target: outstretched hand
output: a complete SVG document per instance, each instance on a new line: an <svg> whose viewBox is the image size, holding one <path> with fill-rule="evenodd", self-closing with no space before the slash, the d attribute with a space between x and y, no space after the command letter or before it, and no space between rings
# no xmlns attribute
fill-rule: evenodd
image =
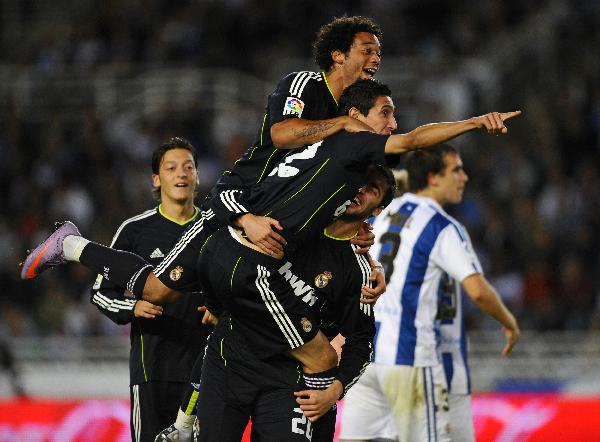
<svg viewBox="0 0 600 442"><path fill-rule="evenodd" d="M474 117L475 121L477 125L480 129L485 129L488 133L496 135L508 133L508 129L505 125L504 122L510 119L518 116L523 113L520 111L514 111L510 112L492 112L478 117Z"/></svg>

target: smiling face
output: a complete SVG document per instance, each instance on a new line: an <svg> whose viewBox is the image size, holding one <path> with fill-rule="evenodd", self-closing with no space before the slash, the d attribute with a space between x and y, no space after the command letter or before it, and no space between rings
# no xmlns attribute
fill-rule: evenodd
<svg viewBox="0 0 600 442"><path fill-rule="evenodd" d="M381 50L378 38L373 34L366 32L360 32L355 35L354 40L348 52L343 54L339 52L338 59L342 65L344 72L344 77L348 85L359 79L373 79L381 63Z"/></svg>
<svg viewBox="0 0 600 442"><path fill-rule="evenodd" d="M193 200L198 182L198 178L197 171L192 154L189 150L180 148L174 148L165 152L160 162L159 173L152 175L153 183L154 187L160 187L161 202L169 202L184 203Z"/></svg>
<svg viewBox="0 0 600 442"><path fill-rule="evenodd" d="M359 189L358 193L353 199L341 218L348 220L354 220L359 219L364 220L372 216L378 215L383 209L382 201L389 186L383 177L375 171L373 167L369 167L367 174L367 184Z"/></svg>

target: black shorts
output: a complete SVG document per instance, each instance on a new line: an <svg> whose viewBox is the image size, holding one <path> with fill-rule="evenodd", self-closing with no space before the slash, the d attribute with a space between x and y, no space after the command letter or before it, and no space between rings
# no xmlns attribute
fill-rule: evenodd
<svg viewBox="0 0 600 442"><path fill-rule="evenodd" d="M198 259L197 274L207 299L207 306L216 300L231 314L233 326L240 328L254 352L259 358L266 358L298 347L311 340L318 332L318 320L317 315L295 292L291 285L279 271L285 262L270 257L240 243L228 227L218 230L208 239L202 249Z"/></svg>
<svg viewBox="0 0 600 442"><path fill-rule="evenodd" d="M176 419L180 404L181 398L189 384L182 382L151 381L144 383L130 386L131 412L131 434L133 442L140 442L153 441L158 433L173 423Z"/></svg>
<svg viewBox="0 0 600 442"><path fill-rule="evenodd" d="M249 419L252 418L252 427L253 441L268 442L278 442L282 441L301 442L311 441L312 425L300 410L293 393L297 390L301 372L297 362L284 356L267 359L260 359L253 353L245 339L232 330L228 318L224 318L209 339L209 343L204 361L198 403L199 441L239 442Z"/></svg>

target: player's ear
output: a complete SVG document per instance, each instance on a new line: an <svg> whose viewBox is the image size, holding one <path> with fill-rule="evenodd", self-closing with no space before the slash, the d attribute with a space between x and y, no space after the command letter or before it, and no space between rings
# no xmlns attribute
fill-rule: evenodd
<svg viewBox="0 0 600 442"><path fill-rule="evenodd" d="M342 51L338 50L335 50L331 52L331 56L334 63L335 64L343 64L343 63L345 60L345 55Z"/></svg>
<svg viewBox="0 0 600 442"><path fill-rule="evenodd" d="M439 175L433 172L428 172L428 176L427 180L428 184L428 187L436 187L438 183L438 177Z"/></svg>
<svg viewBox="0 0 600 442"><path fill-rule="evenodd" d="M355 107L351 107L348 112L348 115L353 118L358 119L362 114L359 109Z"/></svg>
<svg viewBox="0 0 600 442"><path fill-rule="evenodd" d="M157 188L161 186L160 178L158 174L152 174L152 180L154 189L155 188Z"/></svg>

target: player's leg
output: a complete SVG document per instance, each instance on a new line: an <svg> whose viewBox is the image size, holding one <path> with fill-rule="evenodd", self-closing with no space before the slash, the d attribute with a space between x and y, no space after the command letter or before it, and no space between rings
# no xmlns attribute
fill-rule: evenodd
<svg viewBox="0 0 600 442"><path fill-rule="evenodd" d="M449 396L450 418L450 432L452 441L469 442L475 442L472 413L471 396L466 394L454 394L450 393Z"/></svg>
<svg viewBox="0 0 600 442"><path fill-rule="evenodd" d="M252 442L278 442L282 441L299 442L312 441L313 425L304 414L296 402L293 393L293 388L270 390L261 394L254 407L252 418Z"/></svg>
<svg viewBox="0 0 600 442"><path fill-rule="evenodd" d="M148 382L146 383L134 385L130 387L131 404L131 430L133 442L141 442L154 440L157 433L169 422L173 420L176 412L178 402L184 383L158 382Z"/></svg>
<svg viewBox="0 0 600 442"><path fill-rule="evenodd" d="M218 324L209 340L203 364L197 407L198 432L195 436L197 441L208 442L216 441L225 442L240 442L251 413L251 408L261 388L260 381L262 374L260 370L260 363L248 348L247 343L243 339L238 339L236 334L229 328L228 321L224 320Z"/></svg>
<svg viewBox="0 0 600 442"><path fill-rule="evenodd" d="M206 349L198 355L190 374L190 382L186 384L183 393L179 395L178 409L175 421L172 420L167 423L162 431L157 435L156 442L175 440L183 441L191 438L193 425L196 418L196 406L199 394L199 390L201 378L203 361Z"/></svg>
<svg viewBox="0 0 600 442"><path fill-rule="evenodd" d="M31 252L27 256L22 266L21 277L25 279L33 279L46 270L69 261L78 262L133 293L141 293L146 279L153 267L142 258L132 253L113 249L90 241L82 237L74 224L68 221L59 225L57 229L44 241Z"/></svg>
<svg viewBox="0 0 600 442"><path fill-rule="evenodd" d="M371 441L378 439L395 441L398 433L393 419L388 401L384 394L382 393L377 374L380 367L372 363L367 368L357 383L350 388L345 396L341 416L341 426L340 441L346 442Z"/></svg>
<svg viewBox="0 0 600 442"><path fill-rule="evenodd" d="M383 366L379 365L378 380L381 390L388 400L392 415L399 433L399 441L416 442L424 441L441 442L450 441L449 411L446 379L441 365L430 367L417 367L397 365L393 366Z"/></svg>
<svg viewBox="0 0 600 442"><path fill-rule="evenodd" d="M59 226L57 230L28 255L23 264L21 275L22 279L32 279L47 269L69 261L78 262L133 293L137 300L143 298L157 304L174 300L175 292L181 290L189 290L196 285L195 265L198 253L207 236L207 232L204 228L204 214L186 230L179 241L160 264L155 269L141 257L132 253L113 249L90 241L82 237L74 224L68 221Z"/></svg>

